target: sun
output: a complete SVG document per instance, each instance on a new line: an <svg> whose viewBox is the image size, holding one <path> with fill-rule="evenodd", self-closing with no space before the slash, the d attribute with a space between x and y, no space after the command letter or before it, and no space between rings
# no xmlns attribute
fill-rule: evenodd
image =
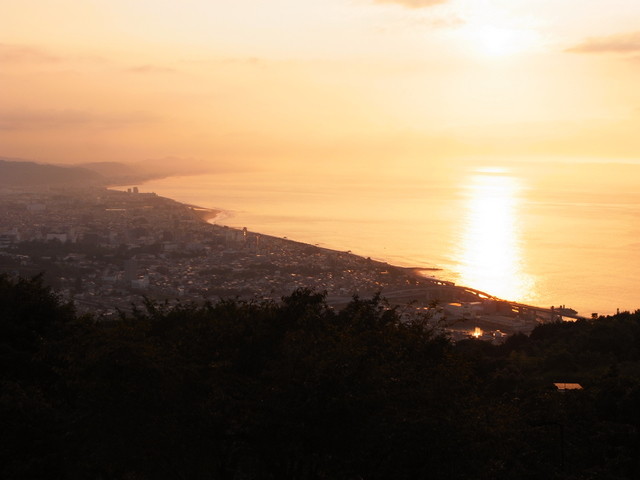
<svg viewBox="0 0 640 480"><path fill-rule="evenodd" d="M521 29L490 25L480 25L465 27L463 35L466 42L471 45L471 49L478 55L491 58L495 58L512 56L530 50L536 45L537 41L535 33L528 29Z"/></svg>

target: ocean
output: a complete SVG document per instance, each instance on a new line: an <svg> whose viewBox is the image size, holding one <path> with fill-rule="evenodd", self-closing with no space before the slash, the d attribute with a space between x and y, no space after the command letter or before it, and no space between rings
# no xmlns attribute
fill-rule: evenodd
<svg viewBox="0 0 640 480"><path fill-rule="evenodd" d="M148 182L139 189L199 206L220 209L223 213L211 222L346 251L398 265L424 268L426 274L484 291L502 298L545 307L565 305L586 316L640 308L640 194L636 179L640 179L640 167L636 165L610 164L547 164L519 165L515 167L462 167L437 175L347 178L336 174L315 174L260 172L237 172L165 178Z"/></svg>

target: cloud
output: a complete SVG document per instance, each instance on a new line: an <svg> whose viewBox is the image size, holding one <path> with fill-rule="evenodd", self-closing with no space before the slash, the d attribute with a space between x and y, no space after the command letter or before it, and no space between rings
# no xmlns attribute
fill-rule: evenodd
<svg viewBox="0 0 640 480"><path fill-rule="evenodd" d="M425 27L431 29L449 29L459 27L467 22L456 15L448 15L448 16L425 18L410 18L405 20L404 25L405 26Z"/></svg>
<svg viewBox="0 0 640 480"><path fill-rule="evenodd" d="M396 4L407 8L416 9L424 8L448 2L450 0L372 0L377 4Z"/></svg>
<svg viewBox="0 0 640 480"><path fill-rule="evenodd" d="M66 54L62 55L50 52L48 49L38 46L30 45L12 44L0 43L0 64L7 65L49 64L54 65L59 65L71 62L83 64L103 64L109 61L103 57L92 54Z"/></svg>
<svg viewBox="0 0 640 480"><path fill-rule="evenodd" d="M25 45L4 44L0 42L0 62L5 63L57 63L61 61L60 57L51 54L43 49L31 46Z"/></svg>
<svg viewBox="0 0 640 480"><path fill-rule="evenodd" d="M376 26L374 31L381 34L396 34L400 30L405 30L408 28L412 28L436 30L445 29L454 29L466 24L465 20L455 15L428 18L412 15L407 17L390 21L386 21L384 25Z"/></svg>
<svg viewBox="0 0 640 480"><path fill-rule="evenodd" d="M457 16L453 15L451 16L438 18L428 19L423 19L416 23L433 28L453 28L458 27L467 23L463 19Z"/></svg>
<svg viewBox="0 0 640 480"><path fill-rule="evenodd" d="M132 67L126 69L125 71L130 73L143 74L161 74L174 73L178 72L175 69L167 67L151 65L142 65L138 66Z"/></svg>
<svg viewBox="0 0 640 480"><path fill-rule="evenodd" d="M415 8L413 9L432 7L435 5L438 5L442 3L446 3L450 0L373 0L373 3L377 3L381 4L390 3L394 4L399 5L406 8Z"/></svg>
<svg viewBox="0 0 640 480"><path fill-rule="evenodd" d="M592 37L587 39L582 43L568 49L566 51L574 53L640 53L640 31L636 32L600 37Z"/></svg>
<svg viewBox="0 0 640 480"><path fill-rule="evenodd" d="M59 110L52 109L48 110L25 110L0 111L0 131L52 129L62 129L70 127L116 128L133 124L145 123L154 120L153 116L144 112L136 112L119 114L97 113L90 111L69 109Z"/></svg>
<svg viewBox="0 0 640 480"><path fill-rule="evenodd" d="M257 57L239 57L237 58L225 58L221 60L222 63L233 64L238 64L258 66L265 61Z"/></svg>

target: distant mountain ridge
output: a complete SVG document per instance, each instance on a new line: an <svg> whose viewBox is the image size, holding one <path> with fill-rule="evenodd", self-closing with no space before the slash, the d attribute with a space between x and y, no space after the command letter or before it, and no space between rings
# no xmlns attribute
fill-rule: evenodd
<svg viewBox="0 0 640 480"><path fill-rule="evenodd" d="M118 162L91 162L79 164L76 166L99 174L103 177L105 185L129 185L137 183L141 183L145 181L158 176L144 171L133 166Z"/></svg>
<svg viewBox="0 0 640 480"><path fill-rule="evenodd" d="M82 163L75 166L93 171L98 173L105 177L129 176L138 175L140 174L139 170L120 162L89 162L87 163Z"/></svg>
<svg viewBox="0 0 640 480"><path fill-rule="evenodd" d="M4 157L0 157L0 186L62 186L66 185L81 186L97 186L132 185L142 183L151 179L162 178L177 175L190 175L206 172L206 167L202 162L172 157L168 157L157 159L150 159L132 164L127 164L119 162L89 162L72 165L60 165L44 163L24 159Z"/></svg>
<svg viewBox="0 0 640 480"><path fill-rule="evenodd" d="M104 185L106 181L105 177L96 171L81 167L71 166L59 166L48 164L42 164L30 161L19 161L15 159L10 159L0 158L0 186L95 186Z"/></svg>

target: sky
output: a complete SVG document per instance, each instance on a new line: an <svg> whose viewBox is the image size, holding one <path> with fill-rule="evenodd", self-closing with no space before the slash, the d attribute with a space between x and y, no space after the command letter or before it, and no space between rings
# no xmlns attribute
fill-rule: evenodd
<svg viewBox="0 0 640 480"><path fill-rule="evenodd" d="M534 161L554 159L566 161L640 162L640 2L634 0L322 0L20 0L0 0L0 157L62 163L106 161L135 162L164 159L184 168L207 168L213 171L300 169L312 171L334 168L385 172L438 170L457 163Z"/></svg>

